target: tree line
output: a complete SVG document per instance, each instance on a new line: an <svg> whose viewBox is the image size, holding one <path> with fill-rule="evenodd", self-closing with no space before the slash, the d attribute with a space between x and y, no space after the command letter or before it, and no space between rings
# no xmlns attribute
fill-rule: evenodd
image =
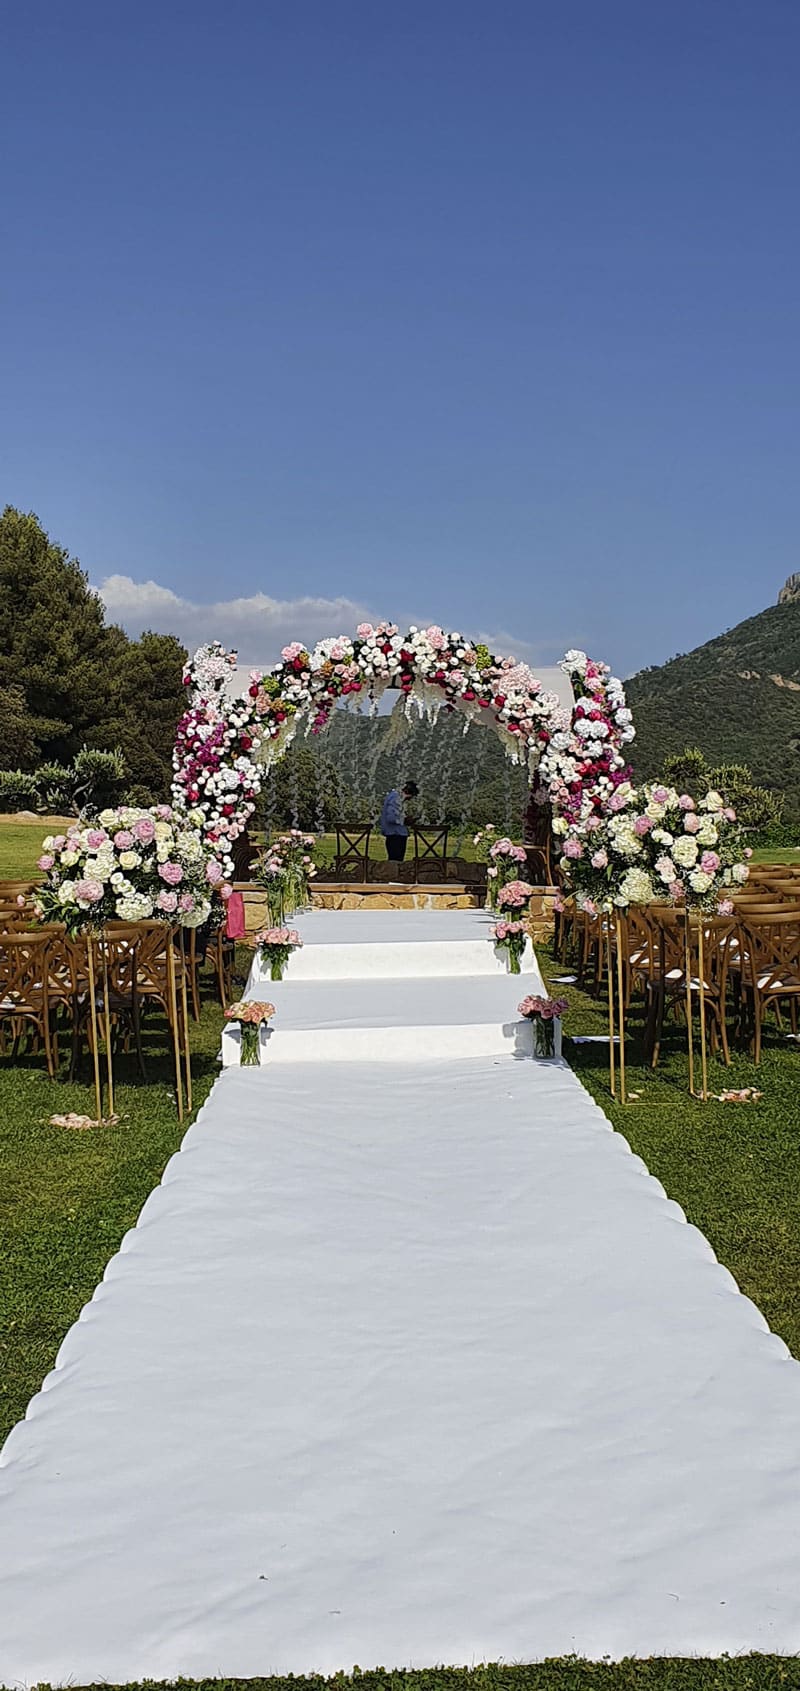
<svg viewBox="0 0 800 1691"><path fill-rule="evenodd" d="M168 796L175 728L186 701L182 681L187 652L175 635L147 632L134 641L119 626L107 622L103 603L93 591L79 561L50 539L36 516L7 505L0 517L0 763L4 770L42 778L35 786L45 804L61 793L85 791L88 770L94 770L95 783L146 804ZM17 808L7 782L3 808Z"/></svg>

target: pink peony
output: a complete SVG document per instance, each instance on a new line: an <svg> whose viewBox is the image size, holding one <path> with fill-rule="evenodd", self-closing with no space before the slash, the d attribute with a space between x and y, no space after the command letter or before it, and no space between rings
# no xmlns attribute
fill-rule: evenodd
<svg viewBox="0 0 800 1691"><path fill-rule="evenodd" d="M657 803L662 805L667 804L669 797L669 790L662 785L657 785L652 788L652 799Z"/></svg>
<svg viewBox="0 0 800 1691"><path fill-rule="evenodd" d="M591 861L592 867L598 870L604 869L608 864L608 855L605 849L601 848L592 855Z"/></svg>
<svg viewBox="0 0 800 1691"><path fill-rule="evenodd" d="M133 832L137 841L142 844L148 844L152 842L155 836L155 826L151 818L147 817L142 817L134 825Z"/></svg>
<svg viewBox="0 0 800 1691"><path fill-rule="evenodd" d="M695 808L695 801L689 794L682 794L679 798L679 805L682 810L689 811L693 811Z"/></svg>
<svg viewBox="0 0 800 1691"><path fill-rule="evenodd" d="M651 819L643 814L635 818L634 825L634 830L637 836L642 837L649 833L653 825Z"/></svg>
<svg viewBox="0 0 800 1691"><path fill-rule="evenodd" d="M92 828L88 830L87 838L87 842L90 849L96 850L106 843L107 837L105 830Z"/></svg>
<svg viewBox="0 0 800 1691"><path fill-rule="evenodd" d="M183 868L178 864L169 861L159 865L158 871L160 878L166 882L169 886L177 886L183 879Z"/></svg>
<svg viewBox="0 0 800 1691"><path fill-rule="evenodd" d="M117 832L113 838L114 847L119 851L127 851L133 849L135 843L133 834L130 830L122 829ZM88 841L91 845L91 834Z"/></svg>
<svg viewBox="0 0 800 1691"><path fill-rule="evenodd" d="M164 912L169 914L174 913L177 908L178 899L176 892L164 889L159 894L156 901L157 907Z"/></svg>
<svg viewBox="0 0 800 1691"><path fill-rule="evenodd" d="M179 905L180 910L185 913L191 913L195 908L195 900L193 895L187 892L180 896Z"/></svg>
<svg viewBox="0 0 800 1691"><path fill-rule="evenodd" d="M695 834L699 831L702 824L700 818L694 813L688 813L684 819L684 831L690 834Z"/></svg>
<svg viewBox="0 0 800 1691"><path fill-rule="evenodd" d="M527 904L534 891L533 887L525 881L515 879L502 888L498 896L498 901L501 907L520 908Z"/></svg>
<svg viewBox="0 0 800 1691"><path fill-rule="evenodd" d="M75 884L75 896L80 903L96 904L104 898L104 888L101 882L91 879L82 879Z"/></svg>
<svg viewBox="0 0 800 1691"><path fill-rule="evenodd" d="M46 853L38 858L38 866L42 871L46 872L53 868L55 860L51 854Z"/></svg>
<svg viewBox="0 0 800 1691"><path fill-rule="evenodd" d="M711 850L707 850L703 852L700 862L700 867L703 872L710 875L714 875L720 867L720 859L717 853Z"/></svg>
<svg viewBox="0 0 800 1691"><path fill-rule="evenodd" d="M564 848L564 855L571 860L577 860L583 857L584 851L582 843L574 837L571 837L566 840Z"/></svg>
<svg viewBox="0 0 800 1691"><path fill-rule="evenodd" d="M211 859L206 866L206 878L210 885L216 885L221 881L223 874L222 865L215 859Z"/></svg>
<svg viewBox="0 0 800 1691"><path fill-rule="evenodd" d="M62 850L66 843L66 835L61 834L54 837L54 846L56 850Z"/></svg>

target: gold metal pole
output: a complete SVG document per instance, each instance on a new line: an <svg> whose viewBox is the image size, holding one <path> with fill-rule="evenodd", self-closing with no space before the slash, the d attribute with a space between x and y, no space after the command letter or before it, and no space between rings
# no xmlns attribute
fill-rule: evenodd
<svg viewBox="0 0 800 1691"><path fill-rule="evenodd" d="M180 933L182 985L182 1002L184 1037L184 1047L186 1082L186 1093L187 1108L190 1113L193 1107L192 1090L191 1056L189 1042L189 1028L187 982L187 964L185 940L185 930L181 926Z"/></svg>
<svg viewBox="0 0 800 1691"><path fill-rule="evenodd" d="M705 989L704 972L705 968L704 945L704 924L702 911L700 912L698 926L699 982L699 1000L701 1053L702 1099L705 1103L708 1099L707 1048L705 1012Z"/></svg>
<svg viewBox="0 0 800 1691"><path fill-rule="evenodd" d="M93 941L91 935L86 935L87 951L87 966L92 1037L92 1044L96 1100L96 1118L99 1123L102 1119L102 1092L100 1076L99 1047L99 1033L97 1019L95 971L94 966Z"/></svg>
<svg viewBox="0 0 800 1691"><path fill-rule="evenodd" d="M607 970L607 988L608 1010L610 1082L611 1097L616 1097L616 1063L615 1040L614 989L611 937L611 916L609 911L606 921L605 938Z"/></svg>
<svg viewBox="0 0 800 1691"><path fill-rule="evenodd" d="M181 1074L181 1060L179 1034L174 949L174 933L170 928L167 932L167 966L170 1009L170 1019L172 1023L178 1117L181 1123L184 1119L183 1092Z"/></svg>
<svg viewBox="0 0 800 1691"><path fill-rule="evenodd" d="M106 935L100 940L101 948L103 975L104 1012L108 1084L108 1110L109 1116L113 1116L115 1108L112 1058L108 963Z"/></svg>
<svg viewBox="0 0 800 1691"><path fill-rule="evenodd" d="M691 943L690 912L687 906L685 913L684 935L685 939L685 957L684 961L685 971L686 1005L688 1048L689 1080L689 1093L694 1096L694 1060L693 1037L693 1011L691 985Z"/></svg>
<svg viewBox="0 0 800 1691"><path fill-rule="evenodd" d="M620 1101L623 1105L627 1102L626 1089L624 978L622 950L622 924L620 914L618 910L615 915L617 952L618 1021L620 1042L619 1061Z"/></svg>

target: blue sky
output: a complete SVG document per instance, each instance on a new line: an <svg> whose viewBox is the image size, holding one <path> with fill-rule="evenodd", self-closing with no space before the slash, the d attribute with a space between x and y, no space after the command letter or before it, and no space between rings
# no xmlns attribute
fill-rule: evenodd
<svg viewBox="0 0 800 1691"><path fill-rule="evenodd" d="M2 134L5 252L0 273L3 397L0 413L0 497L37 513L106 590L110 610L130 627L173 627L190 641L220 633L249 661L271 658L281 638L346 630L357 611L438 621L520 645L542 664L581 644L625 672L688 648L769 603L800 558L798 216L800 12L795 0L407 0L229 0L119 4L34 0L4 12Z"/></svg>

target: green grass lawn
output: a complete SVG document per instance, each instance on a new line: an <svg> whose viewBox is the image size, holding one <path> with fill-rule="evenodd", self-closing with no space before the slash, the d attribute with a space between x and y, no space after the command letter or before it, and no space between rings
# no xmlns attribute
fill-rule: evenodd
<svg viewBox="0 0 800 1691"><path fill-rule="evenodd" d="M38 875L37 860L41 854L43 838L55 829L55 824L50 825L47 820L38 820L32 823L12 821L0 817L0 879L22 879L28 876Z"/></svg>
<svg viewBox="0 0 800 1691"><path fill-rule="evenodd" d="M800 847L766 847L754 849L752 862L760 864L800 864Z"/></svg>

